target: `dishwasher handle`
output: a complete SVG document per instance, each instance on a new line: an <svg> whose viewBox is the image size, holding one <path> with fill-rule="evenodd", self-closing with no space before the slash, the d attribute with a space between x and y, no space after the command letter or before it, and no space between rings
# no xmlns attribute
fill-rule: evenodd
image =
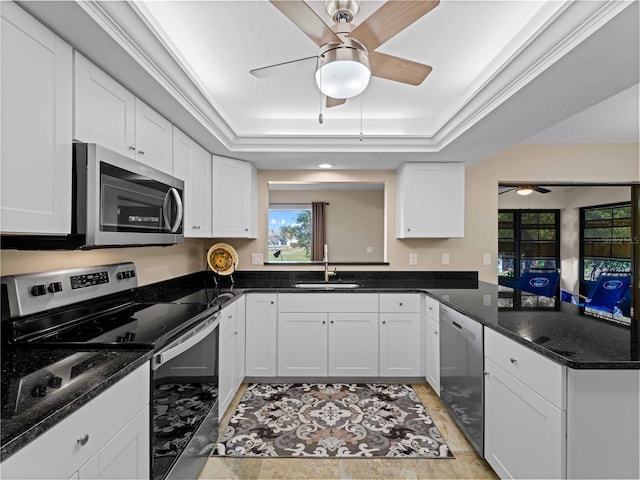
<svg viewBox="0 0 640 480"><path fill-rule="evenodd" d="M210 324L198 331L198 327L191 330L172 343L170 347L154 355L151 367L155 372L160 366L178 356L194 346L203 340L219 326L219 320L217 314Z"/></svg>

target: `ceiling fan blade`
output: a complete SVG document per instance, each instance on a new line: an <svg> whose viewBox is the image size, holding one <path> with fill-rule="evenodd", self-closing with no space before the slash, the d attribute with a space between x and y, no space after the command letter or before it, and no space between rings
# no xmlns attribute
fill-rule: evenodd
<svg viewBox="0 0 640 480"><path fill-rule="evenodd" d="M249 73L258 78L266 78L278 75L284 75L288 73L292 73L293 71L297 70L307 62L311 60L317 63L317 56L313 56L271 65L250 70Z"/></svg>
<svg viewBox="0 0 640 480"><path fill-rule="evenodd" d="M345 103L347 99L338 99L330 97L326 97L326 108L330 108L341 105Z"/></svg>
<svg viewBox="0 0 640 480"><path fill-rule="evenodd" d="M366 47L369 52L373 52L375 49L433 9L440 3L439 0L389 0L367 18L351 32L348 36L355 39Z"/></svg>
<svg viewBox="0 0 640 480"><path fill-rule="evenodd" d="M313 41L320 47L330 42L336 42L341 43L340 39L305 2L301 0L294 1L288 0L270 0L273 5L277 8L299 28Z"/></svg>
<svg viewBox="0 0 640 480"><path fill-rule="evenodd" d="M371 70L373 76L416 86L422 83L432 70L431 66L378 52L371 52L368 57Z"/></svg>
<svg viewBox="0 0 640 480"><path fill-rule="evenodd" d="M509 186L505 186L499 185L498 188L498 193L499 195L517 189L517 187Z"/></svg>
<svg viewBox="0 0 640 480"><path fill-rule="evenodd" d="M549 193L552 191L548 189L543 187L534 187L534 190L539 193Z"/></svg>

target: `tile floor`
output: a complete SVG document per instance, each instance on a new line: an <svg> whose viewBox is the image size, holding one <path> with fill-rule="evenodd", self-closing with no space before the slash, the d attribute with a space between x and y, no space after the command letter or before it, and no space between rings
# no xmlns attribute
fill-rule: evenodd
<svg viewBox="0 0 640 480"><path fill-rule="evenodd" d="M245 479L364 479L368 480L379 479L391 480L400 479L499 479L484 459L479 456L451 418L439 398L427 383L412 385L432 416L443 436L455 455L455 459L325 459L291 458L245 458L211 457L200 474L200 480ZM246 385L243 385L234 399L225 416L220 423L221 430L226 425Z"/></svg>

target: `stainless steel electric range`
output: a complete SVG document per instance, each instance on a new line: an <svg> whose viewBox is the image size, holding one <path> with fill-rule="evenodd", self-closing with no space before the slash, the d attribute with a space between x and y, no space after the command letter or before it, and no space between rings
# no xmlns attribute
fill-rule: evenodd
<svg viewBox="0 0 640 480"><path fill-rule="evenodd" d="M39 347L73 349L152 349L151 369L152 373L151 464L152 477L156 480L196 476L206 461L209 445L215 443L217 432L218 355L218 305L215 291L203 290L171 303L156 302L150 303L136 301L137 275L134 263L117 264L2 277L2 301L8 308L3 307L2 338L8 348ZM46 395L45 391L36 393Z"/></svg>

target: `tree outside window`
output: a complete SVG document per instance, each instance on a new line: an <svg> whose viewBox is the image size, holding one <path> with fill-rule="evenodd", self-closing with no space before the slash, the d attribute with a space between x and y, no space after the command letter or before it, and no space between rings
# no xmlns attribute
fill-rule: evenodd
<svg viewBox="0 0 640 480"><path fill-rule="evenodd" d="M272 262L285 261L311 261L312 218L311 206L306 204L300 205L288 205L270 204L269 212L268 261Z"/></svg>

